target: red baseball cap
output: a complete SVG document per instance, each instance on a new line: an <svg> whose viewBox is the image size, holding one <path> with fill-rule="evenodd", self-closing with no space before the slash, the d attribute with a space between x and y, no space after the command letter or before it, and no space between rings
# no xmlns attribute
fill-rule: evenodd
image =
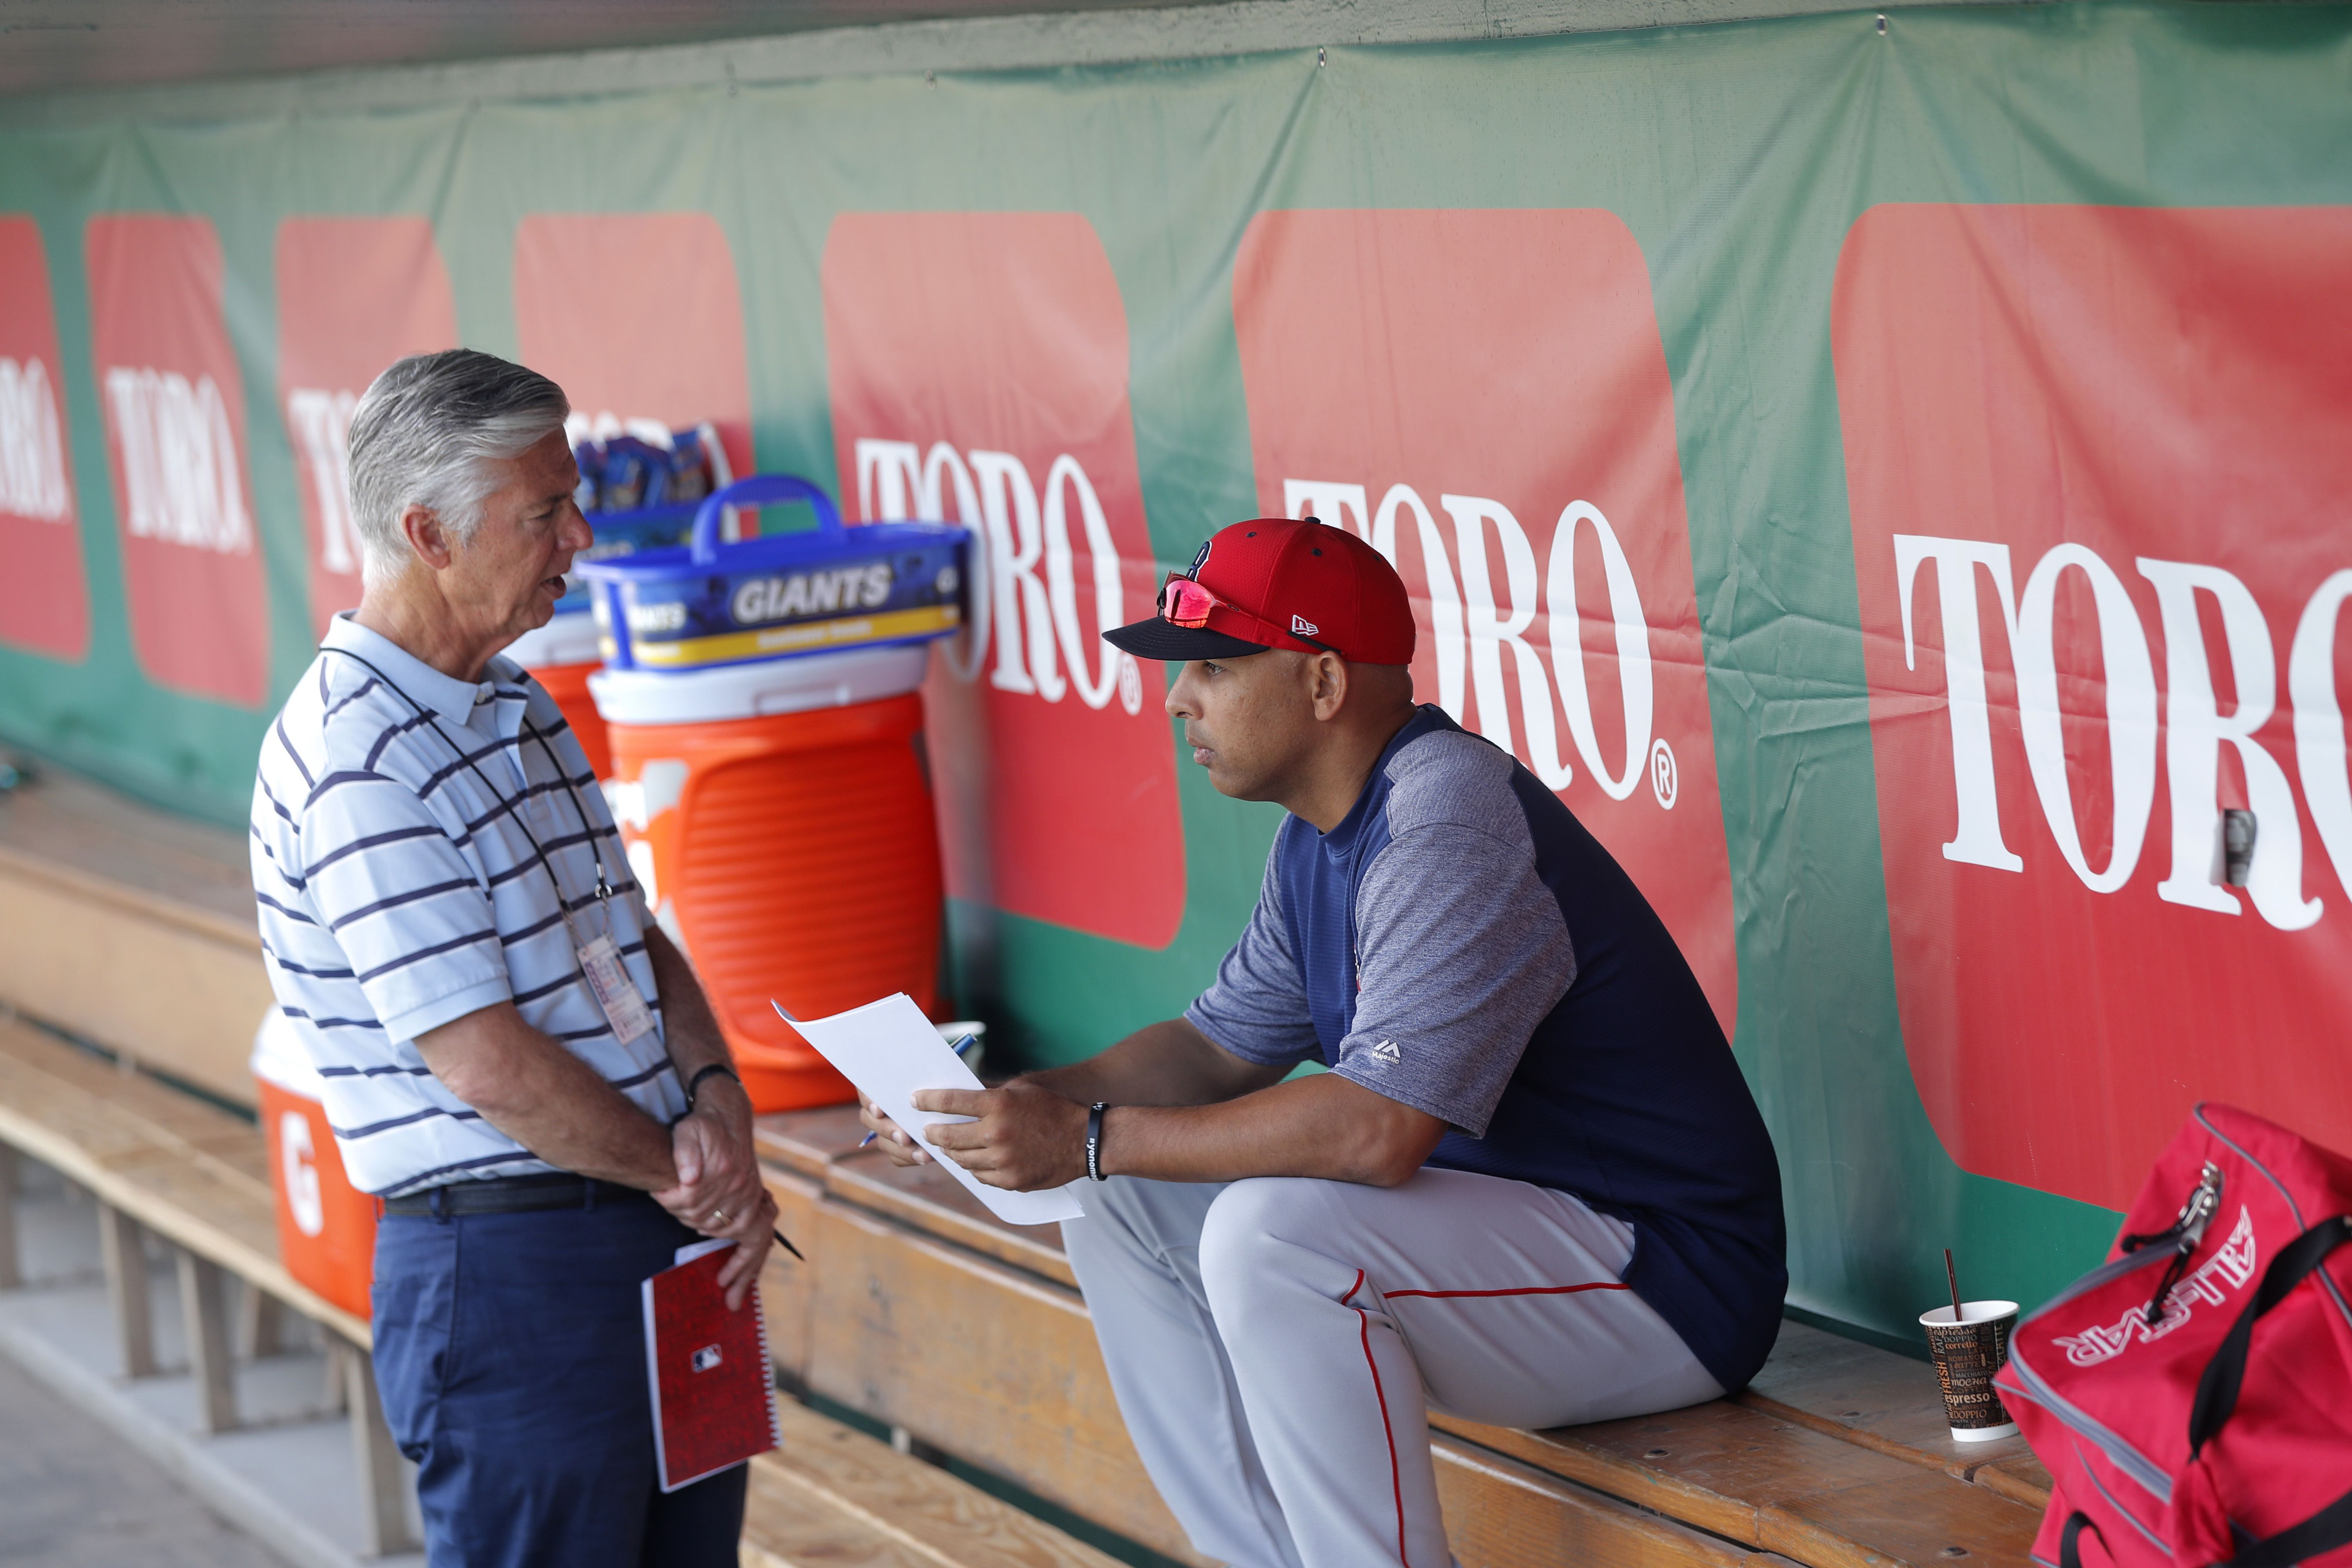
<svg viewBox="0 0 2352 1568"><path fill-rule="evenodd" d="M1414 654L1416 629L1404 584L1390 562L1353 533L1308 519L1261 518L1234 524L1211 536L1186 573L1171 573L1160 594L1157 616L1105 633L1108 641L1139 658L1172 661L1238 658L1276 647L1335 652L1353 663L1407 666Z"/></svg>

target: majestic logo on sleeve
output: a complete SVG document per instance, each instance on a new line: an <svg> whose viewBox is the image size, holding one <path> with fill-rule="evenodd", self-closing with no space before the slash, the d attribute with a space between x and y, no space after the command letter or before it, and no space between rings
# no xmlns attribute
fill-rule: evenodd
<svg viewBox="0 0 2352 1568"><path fill-rule="evenodd" d="M1160 707L1161 676L1100 639L1102 632L1150 613L1159 575L1146 526L1128 394L1128 328L1117 281L1093 227L1075 214L848 214L835 220L824 253L823 283L834 426L845 492L855 483L855 522L916 518L960 522L973 531L965 633L940 646L925 697L950 893L958 899L1150 949L1175 937L1185 906L1184 851L1170 721Z"/></svg>
<svg viewBox="0 0 2352 1568"><path fill-rule="evenodd" d="M1374 1058L1389 1063L1401 1063L1401 1054L1396 1045L1391 1040L1383 1038L1368 1048L1366 1053Z"/></svg>
<svg viewBox="0 0 2352 1568"><path fill-rule="evenodd" d="M2324 1142L2352 1139L2352 1083L2342 1071L2341 1021L2352 1009L2352 800L2343 719L2352 654L2342 623L2352 591L2352 447L2341 437L2352 409L2352 210L2239 211L1897 205L1867 212L1847 237L1832 313L1897 999L1914 1081L1944 1145L1965 1170L2113 1207L2127 1205L2148 1160L2196 1100L2218 1099L2286 1120Z"/></svg>
<svg viewBox="0 0 2352 1568"><path fill-rule="evenodd" d="M1354 530L1400 569L1420 623L1415 691L1517 757L1574 811L1642 888L1691 963L1727 1035L1738 1011L1731 891L1669 379L1642 253L1622 220L1593 211L1331 211L1264 213L1249 225L1234 263L1234 307L1261 508Z"/></svg>
<svg viewBox="0 0 2352 1568"><path fill-rule="evenodd" d="M2079 1335L2053 1336L2053 1342L2075 1367L2095 1366L2114 1358L2134 1343L2147 1343L2168 1334L2187 1322L2200 1304L2222 1309L2231 1295L2254 1277L2258 1263L2256 1239L2251 1212L2242 1207L2235 1226L2216 1254L2166 1294L2156 1322L2149 1323L2144 1304L2135 1303L2111 1325L2095 1325Z"/></svg>

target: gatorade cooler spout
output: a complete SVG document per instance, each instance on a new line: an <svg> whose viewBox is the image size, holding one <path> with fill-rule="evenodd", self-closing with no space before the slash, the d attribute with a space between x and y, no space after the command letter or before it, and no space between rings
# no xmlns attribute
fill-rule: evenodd
<svg viewBox="0 0 2352 1568"><path fill-rule="evenodd" d="M595 596L606 668L589 680L613 746L611 796L634 870L659 920L692 960L758 1110L845 1102L855 1092L770 1006L772 998L800 1016L823 1016L901 990L935 1014L943 891L932 802L919 750L928 643L961 626L967 530L928 522L843 527L829 497L803 479L761 475L722 489L702 505L689 546L583 563ZM723 509L802 500L817 515L815 530L724 543L718 535Z"/></svg>
<svg viewBox="0 0 2352 1568"><path fill-rule="evenodd" d="M370 1318L373 1256L376 1227L375 1200L349 1183L322 1107L322 1082L289 1022L273 1006L257 1029L250 1065L257 1082L261 1122L267 1140L282 1258L293 1278L334 1305L362 1319Z"/></svg>

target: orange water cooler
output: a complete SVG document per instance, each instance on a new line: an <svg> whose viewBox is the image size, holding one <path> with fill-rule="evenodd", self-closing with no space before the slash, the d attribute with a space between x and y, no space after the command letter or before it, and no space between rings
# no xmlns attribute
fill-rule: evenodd
<svg viewBox="0 0 2352 1568"><path fill-rule="evenodd" d="M282 1258L295 1279L333 1304L365 1320L371 1315L370 1291L376 1226L375 1199L353 1187L347 1179L322 1107L322 1082L289 1023L273 1008L257 1032L251 1067L257 1082L261 1123L267 1139Z"/></svg>
<svg viewBox="0 0 2352 1568"><path fill-rule="evenodd" d="M959 626L964 530L929 523L841 527L828 499L805 480L765 475L724 489L705 503L691 547L588 563L607 665L588 682L609 734L614 771L607 787L635 873L660 922L691 958L757 1108L764 1111L848 1101L855 1092L775 1011L771 999L799 1017L824 1016L902 991L937 1017L943 889L932 802L920 752L928 641ZM715 533L720 507L804 500L818 512L818 530L725 543Z"/></svg>
<svg viewBox="0 0 2352 1568"><path fill-rule="evenodd" d="M604 725L588 689L588 678L602 665L598 636L593 615L585 607L559 611L545 626L527 633L502 651L526 668L551 695L580 742L596 777L603 780L612 776L612 759Z"/></svg>

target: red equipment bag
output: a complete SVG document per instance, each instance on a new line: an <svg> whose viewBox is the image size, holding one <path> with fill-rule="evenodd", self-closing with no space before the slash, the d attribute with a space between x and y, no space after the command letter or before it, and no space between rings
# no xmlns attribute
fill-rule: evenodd
<svg viewBox="0 0 2352 1568"><path fill-rule="evenodd" d="M2285 1568L2297 1563L2352 1568L2352 1163L2247 1111L2200 1104L2158 1161L2130 1212L2109 1260L2018 1324L1996 1388L2053 1480L2051 1506L2032 1549L2035 1560L2053 1568Z"/></svg>

